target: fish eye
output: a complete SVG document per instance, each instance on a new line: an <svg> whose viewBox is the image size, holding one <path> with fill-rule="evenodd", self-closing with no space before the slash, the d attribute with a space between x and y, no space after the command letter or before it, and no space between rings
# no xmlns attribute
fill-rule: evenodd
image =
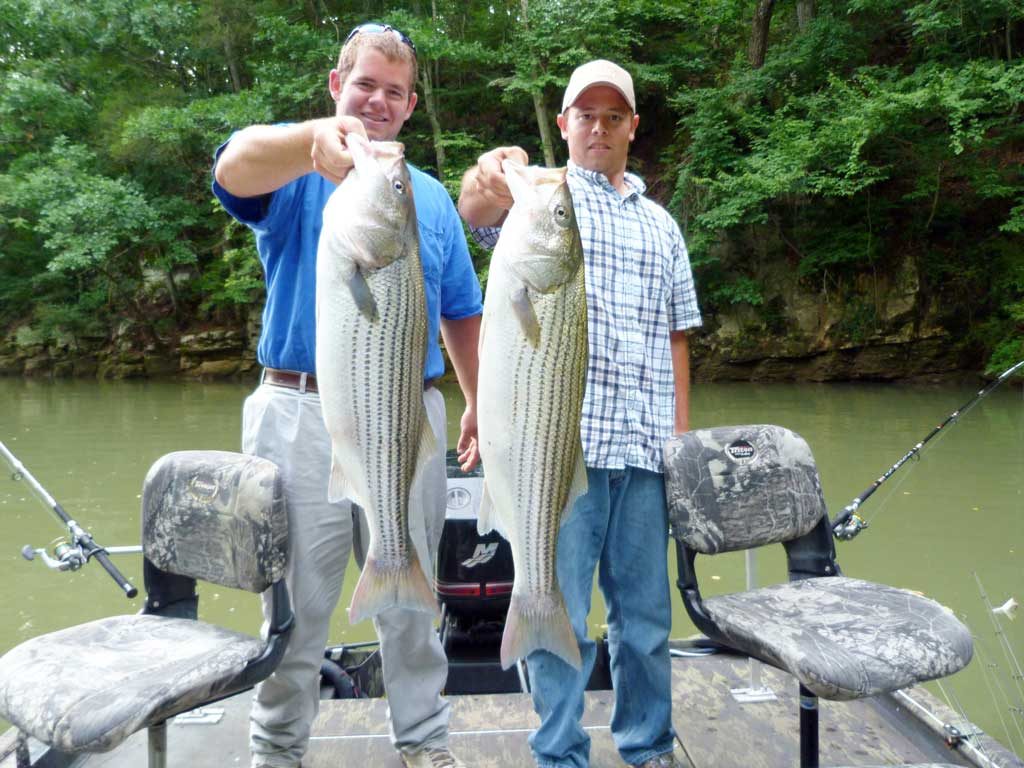
<svg viewBox="0 0 1024 768"><path fill-rule="evenodd" d="M405 190L405 186L402 180L396 179L393 183L393 187L399 194L404 194Z"/></svg>
<svg viewBox="0 0 1024 768"><path fill-rule="evenodd" d="M567 228L571 223L571 217L570 212L566 206L562 204L555 204L551 210L555 221L559 226Z"/></svg>

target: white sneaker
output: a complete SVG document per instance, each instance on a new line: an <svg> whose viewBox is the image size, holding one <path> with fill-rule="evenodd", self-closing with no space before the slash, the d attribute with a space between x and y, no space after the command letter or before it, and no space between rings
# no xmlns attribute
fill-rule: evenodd
<svg viewBox="0 0 1024 768"><path fill-rule="evenodd" d="M446 747L428 748L412 753L401 752L400 754L404 765L408 768L466 768L465 764L460 760Z"/></svg>

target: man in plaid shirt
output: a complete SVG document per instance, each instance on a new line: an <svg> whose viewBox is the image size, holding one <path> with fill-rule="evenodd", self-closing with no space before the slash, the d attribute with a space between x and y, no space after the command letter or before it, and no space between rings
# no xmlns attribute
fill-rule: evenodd
<svg viewBox="0 0 1024 768"><path fill-rule="evenodd" d="M584 691L596 658L596 643L586 635L594 569L600 566L599 585L605 598L615 706L610 728L624 762L645 768L678 766L673 755L674 733L671 722L671 671L668 647L671 613L667 567L668 528L661 449L667 437L689 429L689 352L687 331L701 324L687 251L678 225L662 207L644 196L644 181L626 170L628 151L639 122L631 76L612 62L597 59L574 70L557 121L570 153L567 176L584 250L590 351L581 431L589 488L565 517L559 536L557 574L584 661L580 672L552 653L537 650L528 657L534 702L542 724L529 740L539 768L585 768L589 762L589 738L580 725ZM484 154L464 176L458 209L480 243L493 247L512 200L500 164L505 158L527 164L527 153L519 147L501 147Z"/></svg>

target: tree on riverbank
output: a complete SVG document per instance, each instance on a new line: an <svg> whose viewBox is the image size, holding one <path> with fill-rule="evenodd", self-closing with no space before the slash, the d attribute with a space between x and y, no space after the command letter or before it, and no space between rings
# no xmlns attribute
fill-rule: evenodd
<svg viewBox="0 0 1024 768"><path fill-rule="evenodd" d="M403 134L410 160L440 177L454 194L463 170L487 147L513 143L525 146L534 162L566 162L558 134L544 141L569 73L577 63L598 56L617 59L634 73L641 121L633 161L655 197L669 205L687 234L708 326L707 352L728 332L731 354L803 355L831 347L892 343L931 333L952 341L963 364L1000 367L1024 355L1024 8L1018 0L994 0L966 5L950 0L827 0L769 3L759 0L707 0L567 3L563 0L284 3L280 0L142 0L129 6L109 0L88 0L69 6L46 0L0 0L0 329L30 326L38 338L101 337L129 321L142 344L171 345L179 333L206 324L241 325L260 302L260 271L249 233L231 224L208 190L211 152L236 129L257 121L300 120L330 112L325 76L341 42L355 23L374 17L404 29L420 44L420 105ZM487 254L475 253L478 268L485 277Z"/></svg>

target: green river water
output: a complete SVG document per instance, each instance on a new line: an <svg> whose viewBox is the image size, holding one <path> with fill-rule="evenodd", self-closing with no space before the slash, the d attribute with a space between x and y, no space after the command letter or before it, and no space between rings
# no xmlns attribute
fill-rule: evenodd
<svg viewBox="0 0 1024 768"><path fill-rule="evenodd" d="M1024 755L1024 689L980 594L976 575L994 605L1024 598L1024 401L1020 387L1003 386L929 444L922 456L903 467L861 509L871 526L854 541L838 544L838 559L846 574L921 591L948 606L969 625L976 638L975 659L965 671L930 689L1016 752ZM138 543L140 487L150 463L166 452L183 449L238 449L241 404L251 386L231 383L36 381L0 378L0 437L64 508L106 546ZM844 384L702 384L693 388L692 427L772 422L794 429L808 440L819 465L825 497L834 515L975 392L971 387ZM95 563L78 573L58 573L20 557L22 545L45 546L64 532L56 517L37 501L26 484L12 480L6 466L0 466L0 607L0 653L32 636L101 616L138 610L142 599L128 600ZM218 588L203 588L200 600L201 617L244 631L256 631L259 621L258 602L249 595ZM723 592L744 588L743 555L727 555L710 562L700 573ZM332 643L372 639L371 623L349 627L343 610L335 612ZM1024 613L1013 622L1000 618L1002 635L1016 659L1024 663ZM759 556L759 583L783 580L781 549ZM445 388L449 404L449 445L454 443L461 404L457 388ZM674 637L694 633L674 587ZM141 586L140 558L130 555L117 558L123 571ZM591 631L602 633L603 607L596 589ZM340 605L347 606L356 577L352 563ZM675 577L674 556L669 575Z"/></svg>

